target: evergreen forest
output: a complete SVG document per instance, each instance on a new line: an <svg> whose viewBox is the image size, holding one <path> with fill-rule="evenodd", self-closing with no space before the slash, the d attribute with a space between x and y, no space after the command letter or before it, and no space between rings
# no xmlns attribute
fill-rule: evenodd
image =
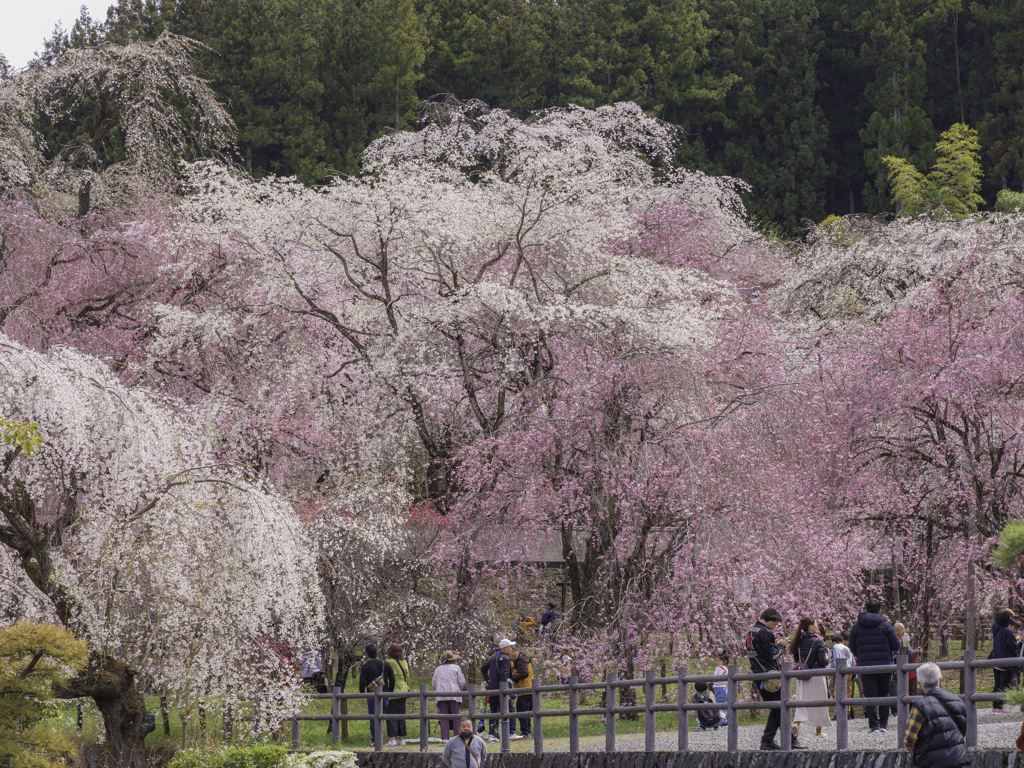
<svg viewBox="0 0 1024 768"><path fill-rule="evenodd" d="M753 219L789 234L831 215L892 211L884 156L900 158L923 172L934 164L940 134L959 122L978 130L984 171L982 208L991 208L1000 189L1020 190L1024 178L1024 0L468 0L117 0L104 20L92 20L85 9L71 30L56 29L32 66L48 66L65 48L155 39L164 29L204 43L197 65L237 124L238 159L254 175L293 175L309 185L356 171L361 151L387 131L413 129L420 121L417 105L441 94L482 101L524 119L533 110L576 104L587 108L633 100L650 115L678 126L682 136L675 162L688 168L738 177L750 186L744 200ZM45 127L52 146L63 146L89 129L89 104Z"/></svg>

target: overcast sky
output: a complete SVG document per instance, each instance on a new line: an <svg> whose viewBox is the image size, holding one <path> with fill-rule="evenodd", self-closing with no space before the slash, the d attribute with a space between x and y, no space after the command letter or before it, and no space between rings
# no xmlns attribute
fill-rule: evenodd
<svg viewBox="0 0 1024 768"><path fill-rule="evenodd" d="M41 52L44 40L49 38L57 22L61 21L65 29L70 29L79 14L80 7L85 4L94 20L105 20L106 10L112 0L0 0L0 52L6 56L11 65L17 68L26 65L36 52Z"/></svg>

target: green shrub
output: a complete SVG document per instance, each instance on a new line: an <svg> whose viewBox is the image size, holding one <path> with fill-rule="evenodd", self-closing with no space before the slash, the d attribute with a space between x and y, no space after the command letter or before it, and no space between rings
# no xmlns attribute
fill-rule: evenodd
<svg viewBox="0 0 1024 768"><path fill-rule="evenodd" d="M1017 211L1024 210L1024 193L1010 191L1005 189L1000 191L997 195L995 207L995 212L1006 213L1012 213Z"/></svg>
<svg viewBox="0 0 1024 768"><path fill-rule="evenodd" d="M64 684L72 671L85 667L88 650L87 644L65 629L54 625L23 621L0 630L0 765L15 768L51 768L62 766L74 755L75 745L68 736L43 725L42 721L53 714L53 686ZM0 420L0 425L11 424Z"/></svg>
<svg viewBox="0 0 1024 768"><path fill-rule="evenodd" d="M284 747L257 745L245 747L232 747L209 750L192 749L177 753L168 765L168 768L281 768L287 756L287 751Z"/></svg>
<svg viewBox="0 0 1024 768"><path fill-rule="evenodd" d="M285 768L356 768L356 753L339 750L320 750L307 754L290 754L286 759Z"/></svg>

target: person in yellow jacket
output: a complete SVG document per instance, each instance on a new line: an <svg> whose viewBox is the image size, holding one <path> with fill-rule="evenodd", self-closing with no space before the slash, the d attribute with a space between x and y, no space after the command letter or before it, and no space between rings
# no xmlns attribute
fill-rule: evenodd
<svg viewBox="0 0 1024 768"><path fill-rule="evenodd" d="M510 658L512 665L511 679L514 688L524 692L517 692L516 705L516 712L532 712L533 707L532 694L532 687L534 674L530 657L525 653L516 650L515 644L503 639L502 644L509 643L500 649ZM513 733L511 739L522 739L531 735L531 717L519 717L520 734Z"/></svg>
<svg viewBox="0 0 1024 768"><path fill-rule="evenodd" d="M400 644L394 643L388 649L388 663L392 669L395 681L394 692L398 693L411 691L408 683L410 671L408 663L404 658L404 649ZM387 733L390 738L387 746L405 746L405 738L407 729L405 720L386 720L386 727ZM389 714L406 714L407 699L403 697L393 697L389 700L386 711Z"/></svg>

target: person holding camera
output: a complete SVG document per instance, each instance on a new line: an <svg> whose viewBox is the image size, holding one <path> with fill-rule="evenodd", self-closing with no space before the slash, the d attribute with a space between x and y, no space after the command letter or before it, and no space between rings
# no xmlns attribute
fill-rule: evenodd
<svg viewBox="0 0 1024 768"><path fill-rule="evenodd" d="M457 733L446 743L441 756L441 760L446 768L480 768L487 753L485 741L474 733L473 720L469 717L464 717L459 720Z"/></svg>
<svg viewBox="0 0 1024 768"><path fill-rule="evenodd" d="M1016 615L1010 608L1002 608L995 613L994 622L992 626L993 646L988 659L1012 658L1017 656L1017 642L1015 631L1019 625ZM1011 667L995 667L993 671L995 678L994 693L1004 691L1011 687L1015 669ZM1007 713L1002 700L995 700L993 704L993 713Z"/></svg>
<svg viewBox="0 0 1024 768"><path fill-rule="evenodd" d="M774 630L783 618L778 608L770 607L763 611L758 622L748 631L745 643L752 673L757 673L780 670L779 658L785 649L785 645L776 641ZM781 747L775 741L775 735L779 731L781 722L781 709L770 709L767 721L760 743L760 750L777 750ZM776 679L758 681L757 688L762 701L781 701L781 679Z"/></svg>

